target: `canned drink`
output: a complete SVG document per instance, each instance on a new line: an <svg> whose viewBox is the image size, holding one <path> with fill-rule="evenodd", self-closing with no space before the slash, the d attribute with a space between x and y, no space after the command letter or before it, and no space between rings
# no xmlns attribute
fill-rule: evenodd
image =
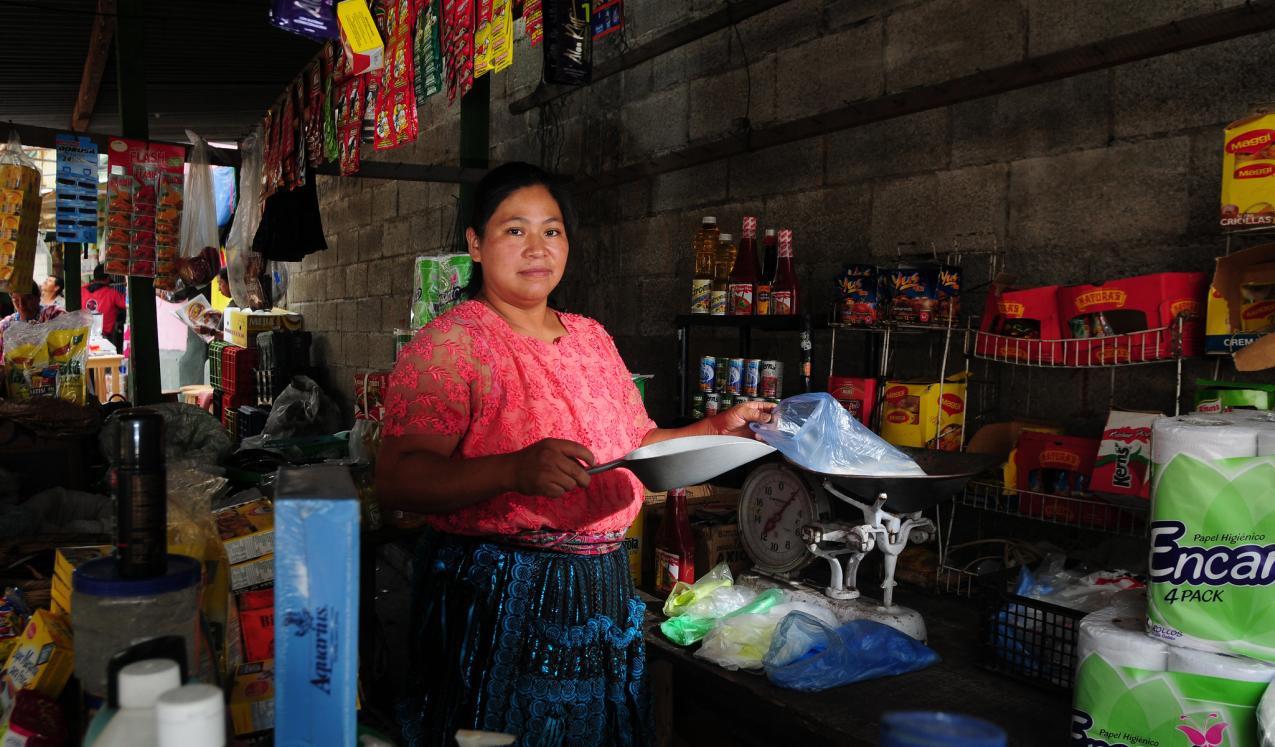
<svg viewBox="0 0 1275 747"><path fill-rule="evenodd" d="M711 417L719 413L721 402L721 398L719 394L715 392L711 392L704 395L704 417Z"/></svg>
<svg viewBox="0 0 1275 747"><path fill-rule="evenodd" d="M724 390L726 386L728 377L729 359L724 357L720 357L716 359L715 372L715 384L712 390L720 392Z"/></svg>
<svg viewBox="0 0 1275 747"><path fill-rule="evenodd" d="M739 395L742 390L744 366L744 359L740 358L733 358L729 360L729 365L725 391L732 395Z"/></svg>
<svg viewBox="0 0 1275 747"><path fill-rule="evenodd" d="M692 397L691 413L691 417L697 420L705 417L705 403L706 395L703 393L697 393Z"/></svg>
<svg viewBox="0 0 1275 747"><path fill-rule="evenodd" d="M779 362L774 360L762 360L759 366L759 387L761 396L771 398L779 396Z"/></svg>
<svg viewBox="0 0 1275 747"><path fill-rule="evenodd" d="M743 382L743 393L750 397L754 397L758 396L760 373L760 360L756 359L746 359L745 364Z"/></svg>
<svg viewBox="0 0 1275 747"><path fill-rule="evenodd" d="M716 363L717 359L713 356L703 356L700 363L699 384L699 391L704 392L713 391L715 387L716 371Z"/></svg>

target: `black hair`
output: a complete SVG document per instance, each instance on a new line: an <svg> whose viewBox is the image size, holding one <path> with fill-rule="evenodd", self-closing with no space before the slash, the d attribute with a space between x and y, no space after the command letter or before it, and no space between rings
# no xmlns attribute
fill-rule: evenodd
<svg viewBox="0 0 1275 747"><path fill-rule="evenodd" d="M54 279L57 291L55 295L63 295L65 286L65 282L63 278L59 275L50 275Z"/></svg>
<svg viewBox="0 0 1275 747"><path fill-rule="evenodd" d="M228 282L228 271L226 267L223 267L218 270L217 278Z"/></svg>
<svg viewBox="0 0 1275 747"><path fill-rule="evenodd" d="M533 186L545 186L561 210L568 241L573 234L575 214L569 192L561 181L536 166L523 162L510 162L492 169L485 174L476 186L468 225L482 238L486 224L506 198L518 190Z"/></svg>
<svg viewBox="0 0 1275 747"><path fill-rule="evenodd" d="M92 276L94 281L104 281L108 278L103 263L98 263L94 268Z"/></svg>
<svg viewBox="0 0 1275 747"><path fill-rule="evenodd" d="M39 298L41 296L41 292L37 283L33 279L31 282L31 289L29 295Z"/></svg>

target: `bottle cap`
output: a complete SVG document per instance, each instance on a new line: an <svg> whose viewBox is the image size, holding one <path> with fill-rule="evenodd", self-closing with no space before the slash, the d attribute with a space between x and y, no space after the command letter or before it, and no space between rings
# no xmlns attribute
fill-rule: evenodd
<svg viewBox="0 0 1275 747"><path fill-rule="evenodd" d="M161 694L182 686L178 663L170 659L148 659L128 664L119 670L118 675L120 708L145 709L153 708Z"/></svg>
<svg viewBox="0 0 1275 747"><path fill-rule="evenodd" d="M159 747L224 747L226 743L225 728L225 707L221 689L208 684L191 684L167 692L160 696L155 706Z"/></svg>
<svg viewBox="0 0 1275 747"><path fill-rule="evenodd" d="M720 242L729 242L733 240L733 235L729 233L720 233Z"/></svg>
<svg viewBox="0 0 1275 747"><path fill-rule="evenodd" d="M769 237L774 237L776 234L776 229L771 228L767 228L764 232L764 236Z"/></svg>
<svg viewBox="0 0 1275 747"><path fill-rule="evenodd" d="M704 216L702 219L702 225L716 225L717 219L713 216Z"/></svg>
<svg viewBox="0 0 1275 747"><path fill-rule="evenodd" d="M158 412L145 408L132 408L120 412L116 415L118 439L117 456L117 465L125 468L159 469L164 468L165 458L164 419Z"/></svg>

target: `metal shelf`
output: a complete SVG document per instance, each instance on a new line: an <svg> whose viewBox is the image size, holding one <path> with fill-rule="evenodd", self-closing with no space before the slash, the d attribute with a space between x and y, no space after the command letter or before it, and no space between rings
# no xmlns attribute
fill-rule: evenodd
<svg viewBox="0 0 1275 747"><path fill-rule="evenodd" d="M1044 340L1003 336L980 331L976 333L974 351L975 358L1022 366L1076 369L1109 368L1181 361L1185 357L1182 352L1181 322L1175 326L1158 328L1122 335L1077 339Z"/></svg>
<svg viewBox="0 0 1275 747"><path fill-rule="evenodd" d="M827 326L832 329L839 331L861 332L872 334L902 333L909 334L944 333L950 330L963 330L965 326L933 323L915 323L892 321L883 321L873 325L856 325L837 322L830 322Z"/></svg>
<svg viewBox="0 0 1275 747"><path fill-rule="evenodd" d="M1137 537L1146 536L1149 510L1147 506L1122 505L1095 498L1082 498L1020 490L1006 494L1004 486L997 481L970 481L963 493L955 498L955 503L974 508L1042 522Z"/></svg>
<svg viewBox="0 0 1275 747"><path fill-rule="evenodd" d="M681 314L676 317L675 326L680 328L691 327L714 327L782 331L799 331L803 327L803 314L764 316L724 315L720 316L704 314Z"/></svg>

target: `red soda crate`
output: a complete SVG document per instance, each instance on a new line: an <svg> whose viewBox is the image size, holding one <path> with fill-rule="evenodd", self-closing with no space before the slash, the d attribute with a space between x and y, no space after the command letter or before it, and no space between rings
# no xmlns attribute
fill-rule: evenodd
<svg viewBox="0 0 1275 747"><path fill-rule="evenodd" d="M242 396L245 400L239 404L252 404L251 398L255 396L256 386L254 372L257 367L259 358L259 351L255 348L244 348L233 346L229 346L224 349L222 368L221 372L224 390Z"/></svg>

